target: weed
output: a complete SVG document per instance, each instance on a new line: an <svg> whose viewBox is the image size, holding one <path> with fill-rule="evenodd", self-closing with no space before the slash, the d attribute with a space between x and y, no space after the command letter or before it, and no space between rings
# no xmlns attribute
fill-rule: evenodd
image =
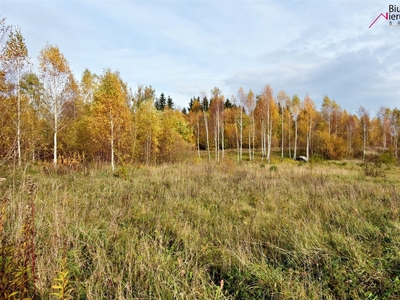
<svg viewBox="0 0 400 300"><path fill-rule="evenodd" d="M51 288L55 291L51 294L54 296L58 299L63 300L67 300L75 298L72 295L73 290L70 285L69 275L69 271L67 270L66 263L66 259L63 259L63 261L61 265L61 271L56 272L58 273L56 278L54 278L54 283Z"/></svg>
<svg viewBox="0 0 400 300"><path fill-rule="evenodd" d="M277 172L278 171L278 167L275 165L271 165L269 169L271 173L272 172Z"/></svg>

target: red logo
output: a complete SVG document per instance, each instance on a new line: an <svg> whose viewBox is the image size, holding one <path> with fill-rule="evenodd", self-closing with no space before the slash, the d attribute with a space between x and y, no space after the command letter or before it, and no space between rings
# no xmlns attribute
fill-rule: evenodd
<svg viewBox="0 0 400 300"><path fill-rule="evenodd" d="M379 16L378 14L378 17L370 24L369 29L372 25L373 27L373 25L381 16L385 18L387 21L389 17L388 13L387 11L385 15L382 13L381 12Z"/></svg>
<svg viewBox="0 0 400 300"><path fill-rule="evenodd" d="M391 21L397 21L397 26L400 26L400 7L397 7L397 5L389 5L388 8L388 12L384 13L386 14L380 13L378 16L370 25L369 28L371 28L374 24L380 17L384 17L387 20L389 20L389 25L393 25L393 22Z"/></svg>

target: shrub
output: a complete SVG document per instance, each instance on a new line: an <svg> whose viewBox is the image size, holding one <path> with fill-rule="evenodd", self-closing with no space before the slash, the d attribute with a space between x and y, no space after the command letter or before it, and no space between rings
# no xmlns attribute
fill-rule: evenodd
<svg viewBox="0 0 400 300"><path fill-rule="evenodd" d="M393 155L393 154L387 151L384 152L378 156L377 157L377 161L379 161L381 163L386 165L387 166L391 166L395 164L396 163L396 159Z"/></svg>
<svg viewBox="0 0 400 300"><path fill-rule="evenodd" d="M114 177L120 178L127 179L128 175L128 171L126 167L121 166L114 174Z"/></svg>
<svg viewBox="0 0 400 300"><path fill-rule="evenodd" d="M380 156L370 156L368 157L367 157L365 162L362 165L362 170L365 176L376 177L385 177L386 175L386 171L384 163L380 160Z"/></svg>

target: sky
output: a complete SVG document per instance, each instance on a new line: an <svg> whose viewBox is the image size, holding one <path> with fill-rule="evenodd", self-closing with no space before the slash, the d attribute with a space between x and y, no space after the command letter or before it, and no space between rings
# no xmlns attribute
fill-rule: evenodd
<svg viewBox="0 0 400 300"><path fill-rule="evenodd" d="M85 68L99 75L106 69L120 72L122 79L135 91L139 85L152 86L158 96L163 92L166 96L170 95L177 108L187 107L191 97L204 92L208 95L214 87L218 87L226 98L233 99L239 88L259 94L268 83L276 95L281 89L291 96L296 94L302 99L308 94L320 110L323 97L327 95L350 113L356 114L361 105L374 117L380 107L400 108L400 26L390 26L388 20L381 16L369 29L370 24L382 13L388 12L390 4L400 6L400 0L384 1L305 0L287 1L216 0L162 0L132 1L112 0L103 1L85 0L76 1L68 0L0 0L0 16L6 18L6 24L19 26L23 35L34 67L41 49L48 44L57 46L67 59L76 78L80 80Z"/></svg>

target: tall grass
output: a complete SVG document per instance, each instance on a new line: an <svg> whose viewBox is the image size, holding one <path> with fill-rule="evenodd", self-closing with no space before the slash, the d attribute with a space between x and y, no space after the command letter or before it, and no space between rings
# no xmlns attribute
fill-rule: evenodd
<svg viewBox="0 0 400 300"><path fill-rule="evenodd" d="M126 169L123 176L116 177L105 169L93 169L88 172L44 173L37 167L32 167L25 172L10 174L1 188L9 197L4 228L10 236L17 236L24 220L23 209L30 199L24 187L28 173L37 188L34 195L35 215L35 275L36 297L44 299L304 299L398 299L400 295L400 241L398 168L391 169L385 178L364 177L359 166L351 162L340 164L300 164L289 161L276 164L272 168L257 164L237 163L229 160L219 164L205 162Z"/></svg>

